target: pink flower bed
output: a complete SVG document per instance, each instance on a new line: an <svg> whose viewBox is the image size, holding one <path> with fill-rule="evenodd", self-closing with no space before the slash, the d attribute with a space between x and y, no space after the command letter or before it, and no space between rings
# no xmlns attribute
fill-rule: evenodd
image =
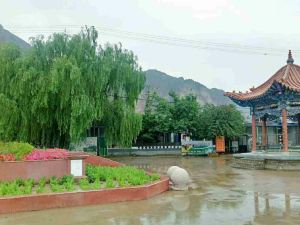
<svg viewBox="0 0 300 225"><path fill-rule="evenodd" d="M55 149L48 149L44 150L40 149L34 149L29 155L25 156L24 160L43 160L60 159L66 159L68 156L69 155L67 150L63 149L58 149L59 148Z"/></svg>

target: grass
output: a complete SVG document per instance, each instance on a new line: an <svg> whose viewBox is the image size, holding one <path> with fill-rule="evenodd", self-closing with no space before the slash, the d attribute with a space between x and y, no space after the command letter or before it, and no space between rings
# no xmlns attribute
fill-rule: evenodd
<svg viewBox="0 0 300 225"><path fill-rule="evenodd" d="M154 173L150 175L143 170L138 169L133 167L126 166L122 167L103 167L87 165L86 168L86 178L81 179L77 182L75 182L74 177L70 175L67 175L59 178L55 177L52 177L48 180L44 177L35 182L33 179L26 179L26 180L19 178L13 181L7 182L0 182L0 197L12 196L25 195L45 193L54 192L52 193L65 192L71 192L77 190L84 190L82 191L91 190L98 190L102 188L108 188L123 187L143 185L160 179L160 177L158 174Z"/></svg>

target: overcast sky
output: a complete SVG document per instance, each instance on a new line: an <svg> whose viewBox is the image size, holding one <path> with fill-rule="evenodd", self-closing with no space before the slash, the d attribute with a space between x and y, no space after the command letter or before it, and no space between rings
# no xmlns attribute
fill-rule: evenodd
<svg viewBox="0 0 300 225"><path fill-rule="evenodd" d="M71 0L24 0L20 1L12 0L0 0L0 22L4 27L27 41L29 37L41 34L47 35L53 31L59 31L66 28L67 32L73 33L79 31L79 27L85 25L98 27L100 43L110 42L114 43L121 42L125 48L132 50L137 55L144 70L154 68L174 76L194 79L211 88L216 87L227 91L238 90L246 90L253 86L257 86L286 64L288 50L292 49L295 62L300 64L300 3L296 0L250 0L131 0L83 0L79 1ZM167 36L169 40L163 39L157 36ZM174 41L175 37L182 41ZM149 42L149 35L153 35Z"/></svg>

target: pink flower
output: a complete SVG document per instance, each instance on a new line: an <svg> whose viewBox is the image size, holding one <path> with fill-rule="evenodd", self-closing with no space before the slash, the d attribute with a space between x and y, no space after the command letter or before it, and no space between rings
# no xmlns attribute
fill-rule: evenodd
<svg viewBox="0 0 300 225"><path fill-rule="evenodd" d="M28 155L23 159L25 160L43 160L60 159L66 159L68 156L68 151L64 149L60 149L56 148L58 149L48 149L44 150L40 149L35 149Z"/></svg>

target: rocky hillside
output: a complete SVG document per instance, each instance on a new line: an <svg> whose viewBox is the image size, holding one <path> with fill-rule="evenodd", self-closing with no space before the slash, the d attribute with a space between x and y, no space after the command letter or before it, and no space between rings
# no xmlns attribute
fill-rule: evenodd
<svg viewBox="0 0 300 225"><path fill-rule="evenodd" d="M197 96L198 101L202 104L208 103L216 105L234 104L228 97L224 96L224 90L213 88L210 89L200 83L190 79L178 78L169 75L160 71L152 69L145 71L146 81L146 87L141 95L141 100L138 101L137 111L143 113L146 101L144 99L146 98L148 90L151 92L155 91L157 93L162 97L167 98L169 97L168 93L171 91L174 91L181 96L189 94L193 94ZM249 109L240 107L236 105L241 112L244 116L247 122L251 120L249 116Z"/></svg>
<svg viewBox="0 0 300 225"><path fill-rule="evenodd" d="M189 94L193 94L197 96L198 101L203 104L208 103L218 105L229 104L233 102L229 98L224 96L224 91L219 89L214 88L210 89L200 83L190 79L178 78L171 76L157 70L145 70L146 80L146 90L148 87L150 91L154 91L158 93L162 97L168 98L168 94L171 90L175 92L182 96Z"/></svg>
<svg viewBox="0 0 300 225"><path fill-rule="evenodd" d="M30 48L30 45L26 42L17 36L8 31L9 30L4 29L2 25L0 23L0 44L3 43L11 43L15 44L21 48L21 49L25 49Z"/></svg>

